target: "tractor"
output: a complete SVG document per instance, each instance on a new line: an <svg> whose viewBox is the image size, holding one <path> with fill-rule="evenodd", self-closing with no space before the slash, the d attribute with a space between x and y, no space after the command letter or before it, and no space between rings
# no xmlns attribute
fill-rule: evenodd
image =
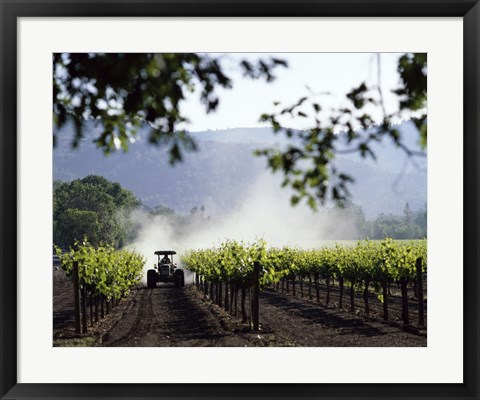
<svg viewBox="0 0 480 400"><path fill-rule="evenodd" d="M173 262L173 256L177 253L172 250L160 250L153 253L158 256L158 262L154 265L154 269L147 270L147 288L155 288L158 282L173 282L177 288L185 286L184 271L176 267L178 266Z"/></svg>

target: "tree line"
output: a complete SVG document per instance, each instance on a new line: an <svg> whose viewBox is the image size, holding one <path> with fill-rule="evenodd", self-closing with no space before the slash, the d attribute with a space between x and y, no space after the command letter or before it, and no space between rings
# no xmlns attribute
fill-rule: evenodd
<svg viewBox="0 0 480 400"><path fill-rule="evenodd" d="M195 205L187 214L179 214L174 210L162 205L151 207L144 205L132 191L124 188L117 182L112 182L101 176L89 175L81 179L76 179L70 182L55 181L53 188L53 234L54 244L62 248L69 248L77 241L83 241L86 237L93 246L111 245L116 248L121 248L135 240L141 226L131 214L136 210L140 210L152 217L162 216L181 235L193 228L207 226L215 221L207 213L203 205ZM350 237L334 238L335 239L360 239L364 238L379 239L386 237L397 239L418 239L427 237L427 210L412 211L408 203L405 204L403 215L381 214L370 220L366 218L361 207L349 201L347 206L327 208L323 210L328 220L335 221L338 217L349 220L354 226Z"/></svg>
<svg viewBox="0 0 480 400"><path fill-rule="evenodd" d="M349 221L353 224L354 229L349 237L335 238L336 239L361 239L366 238L382 240L386 237L402 240L409 239L420 239L427 238L427 207L413 211L407 201L405 204L401 215L380 213L369 220L365 215L362 207L348 200L342 207L336 207L328 210L327 214L330 218L334 222L338 216Z"/></svg>
<svg viewBox="0 0 480 400"><path fill-rule="evenodd" d="M75 179L70 182L54 181L53 188L53 241L56 246L66 249L86 239L94 247L109 245L119 249L134 241L141 226L131 214L135 211L141 211L152 217L163 216L175 227L191 227L208 221L210 217L206 215L204 206L194 206L187 215L179 215L172 209L162 205L148 207L131 191L122 187L119 182L112 182L101 176L95 175L89 175L81 179Z"/></svg>

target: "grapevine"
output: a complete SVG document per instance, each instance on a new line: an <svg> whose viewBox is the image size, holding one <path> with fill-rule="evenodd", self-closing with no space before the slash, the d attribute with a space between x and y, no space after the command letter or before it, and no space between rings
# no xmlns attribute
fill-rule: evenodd
<svg viewBox="0 0 480 400"><path fill-rule="evenodd" d="M406 289L408 284L416 284L417 262L421 262L422 274L427 275L427 245L426 240L407 242L399 242L387 238L381 241L364 240L351 247L338 244L333 248L326 248L307 250L289 247L277 248L267 248L266 242L262 240L248 243L226 240L217 247L208 249L192 250L183 255L182 260L184 267L196 273L204 285L205 294L217 300L217 304L222 305L222 288L225 287L225 308L229 307L228 300L229 287L231 292L230 304L240 288L242 292L242 314L245 321L244 298L245 292L251 289L254 262L260 262L260 288L269 287L278 288L279 283L286 284L287 293L291 283L295 294L295 280L300 278L300 290L303 297L303 282L306 277L309 283L308 287L310 299L313 280L318 302L319 296L319 282L324 279L327 289L327 305L329 302L331 281L339 281L340 297L339 307L343 306L344 284L350 295L350 310L355 310L355 292L362 289L366 314L369 313L368 294L373 289L384 306L384 318L388 319L387 295L391 284L398 284L402 287L403 308L402 315L404 322L408 320Z"/></svg>

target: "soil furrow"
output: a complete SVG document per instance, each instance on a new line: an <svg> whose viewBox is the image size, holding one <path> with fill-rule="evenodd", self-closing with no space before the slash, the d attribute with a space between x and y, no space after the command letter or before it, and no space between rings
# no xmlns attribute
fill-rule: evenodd
<svg viewBox="0 0 480 400"><path fill-rule="evenodd" d="M103 338L101 346L155 347L180 346L185 347L208 346L241 346L250 345L248 339L236 334L227 326L223 326L219 319L213 314L209 304L198 298L193 287L175 288L168 285L161 285L154 289L139 289L132 300L133 304L124 313L122 317Z"/></svg>
<svg viewBox="0 0 480 400"><path fill-rule="evenodd" d="M340 347L353 346L357 347L398 346L426 346L427 342L426 335L407 332L395 326L376 321L368 320L339 310L325 308L315 304L310 304L296 298L282 294L264 290L261 295L260 307L261 313L260 318L263 328L267 331L272 331L292 342L296 346L313 346L317 347L330 346Z"/></svg>

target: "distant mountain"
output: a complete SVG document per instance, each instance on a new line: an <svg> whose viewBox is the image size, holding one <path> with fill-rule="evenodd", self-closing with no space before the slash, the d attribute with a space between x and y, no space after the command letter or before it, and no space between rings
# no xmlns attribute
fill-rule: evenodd
<svg viewBox="0 0 480 400"><path fill-rule="evenodd" d="M131 144L128 153L119 152L106 157L92 142L91 138L99 131L93 125L77 150L72 150L70 144L73 134L71 129L65 128L58 132L58 143L53 152L53 179L68 181L91 174L101 175L111 180L120 182L122 186L131 190L148 206L162 204L180 212L188 212L192 207L204 205L210 215L226 214L243 202L243 193L253 186L261 175L265 175L266 160L252 155L255 149L284 145L287 139L268 128L241 128L191 133L198 145L200 151L186 154L184 162L173 167L168 164L168 156L165 150L147 143L144 132L140 132L138 142ZM380 213L401 213L407 201L413 211L424 208L427 200L427 158L417 158L413 164L404 153L388 140L381 144L375 144L374 149L377 155L377 161L363 159L358 156L342 156L337 159L336 165L354 177L356 181L351 187L354 202L361 205L366 215L372 217ZM406 145L412 149L418 148L418 135L413 124L406 122L399 126Z"/></svg>
<svg viewBox="0 0 480 400"><path fill-rule="evenodd" d="M196 140L201 141L229 143L257 144L258 143L285 143L286 139L280 134L275 134L271 128L263 128L235 128L224 130L220 130L197 132L189 132Z"/></svg>

